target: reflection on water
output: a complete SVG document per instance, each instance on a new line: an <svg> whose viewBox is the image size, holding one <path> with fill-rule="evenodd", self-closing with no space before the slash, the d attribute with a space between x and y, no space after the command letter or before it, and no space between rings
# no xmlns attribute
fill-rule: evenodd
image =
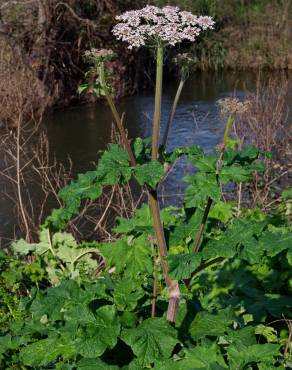
<svg viewBox="0 0 292 370"><path fill-rule="evenodd" d="M193 76L187 83L181 98L170 133L168 144L170 149L179 146L188 146L194 144L201 145L208 153L221 140L224 129L223 121L220 116L216 102L220 98L233 95L242 96L244 90L250 90L254 88L256 79L255 75L246 73L234 73L230 72L218 75L201 73ZM51 154L55 153L57 160L66 165L68 156L72 158L74 174L92 169L92 162L96 161L99 150L105 149L110 140L111 128L111 117L108 108L103 104L72 108L65 111L54 112L47 117L45 123L47 128ZM151 135L153 111L153 91L141 93L135 96L123 99L119 104L119 110L126 113L125 123L131 137L141 136L146 137ZM11 211L11 204L2 196L0 200L0 223L2 236L13 229L15 221ZM164 129L178 81L165 81L164 90L162 116L162 130ZM173 195L177 192L177 186L184 174L186 164L182 160L167 179L165 185Z"/></svg>

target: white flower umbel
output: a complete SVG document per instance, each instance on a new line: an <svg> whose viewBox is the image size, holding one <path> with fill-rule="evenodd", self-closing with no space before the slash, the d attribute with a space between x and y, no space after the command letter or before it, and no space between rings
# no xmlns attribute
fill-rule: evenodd
<svg viewBox="0 0 292 370"><path fill-rule="evenodd" d="M84 56L87 62L94 64L99 65L104 62L106 62L112 60L115 56L114 52L110 49L100 49L92 48L89 50L85 51Z"/></svg>
<svg viewBox="0 0 292 370"><path fill-rule="evenodd" d="M148 5L142 9L129 11L115 18L120 22L113 29L113 33L118 39L128 43L128 49L144 46L154 46L158 44L162 46L170 45L174 46L184 41L194 42L201 32L208 29L213 29L215 23L211 17L207 16L198 16L186 11L180 11L179 7L167 6L160 8Z"/></svg>

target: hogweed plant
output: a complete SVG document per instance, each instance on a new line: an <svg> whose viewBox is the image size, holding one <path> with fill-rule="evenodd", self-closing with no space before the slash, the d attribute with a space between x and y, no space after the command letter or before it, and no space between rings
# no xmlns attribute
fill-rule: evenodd
<svg viewBox="0 0 292 370"><path fill-rule="evenodd" d="M229 143L229 138L232 127L235 121L236 116L244 114L248 109L250 102L246 101L243 102L236 98L226 98L224 99L220 99L218 102L222 116L227 118L223 139L222 143L218 147L219 155L218 160L216 164L217 174L219 174L220 169L224 155L226 149ZM196 253L198 250L205 227L213 202L212 197L208 197L207 203L204 212L202 220L198 234L194 244L194 252ZM239 183L239 187L241 190L242 183ZM218 185L220 188L220 184L218 181ZM240 207L238 205L238 213Z"/></svg>
<svg viewBox="0 0 292 370"><path fill-rule="evenodd" d="M177 7L167 6L160 8L149 5L140 10L129 11L116 18L119 22L113 29L113 33L119 41L120 39L128 44L129 49L143 47L141 46L152 48L156 51L156 77L155 100L151 157L153 162L158 160L159 142L161 111L162 95L164 52L168 47L174 46L185 41L194 42L202 31L213 28L214 22L211 17L200 16L196 16L189 12L182 11ZM167 256L167 246L161 219L156 187L155 189L149 189L148 196L158 245L161 259L161 262L166 284L169 290L169 304L167 316L169 321L175 322L178 304L180 299L180 294L178 282L170 278L168 265L165 259ZM182 88L181 84L173 106L164 140L166 144L169 127L171 123ZM183 78L185 81L186 76L186 72L183 68Z"/></svg>
<svg viewBox="0 0 292 370"><path fill-rule="evenodd" d="M166 149L167 138L182 88L190 66L181 65L181 82L169 115L168 126L159 146L162 85L165 50L184 41L194 42L199 33L214 26L210 17L198 17L174 7L159 8L147 5L143 10L128 12L118 17L119 24L112 30L118 38L128 43L129 48L147 47L155 49L157 66L153 139L136 138L130 142L123 124L123 120L115 104L108 65L114 57L113 51L92 49L84 56L92 66L87 76L91 82L80 86L80 92L88 89L105 98L111 110L122 144L110 144L98 161L94 170L78 175L77 179L62 189L58 194L63 206L53 211L42 226L40 233L40 242L31 244L24 240L16 241L8 252L0 251L0 367L28 369L123 369L127 370L248 369L282 369L290 366L292 319L291 284L286 282L292 281L292 232L289 216L292 194L290 189L282 194L281 213L266 215L256 209L237 209L232 202L225 202L222 189L225 185L248 184L255 173L265 171L260 159L270 154L252 146L245 147L229 137L237 116L249 108L249 103L231 99L219 102L226 119L224 136L214 153L207 155L199 146L181 147L169 152ZM129 184L133 180L147 190L149 202L136 210L132 218L118 218L112 232L115 237L111 242L77 241L65 231L68 222L82 212L84 202L97 201L106 187ZM167 174L165 168L169 168L183 155L197 170L184 178L186 185L183 208L170 207L159 210L158 187Z"/></svg>

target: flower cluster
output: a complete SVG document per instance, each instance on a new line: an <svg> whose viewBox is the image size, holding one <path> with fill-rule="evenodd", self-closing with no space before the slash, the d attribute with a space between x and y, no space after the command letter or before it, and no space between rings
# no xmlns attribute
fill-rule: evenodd
<svg viewBox="0 0 292 370"><path fill-rule="evenodd" d="M93 48L84 52L84 57L86 60L87 61L94 64L99 64L102 62L104 62L112 60L115 55L113 51L109 49L97 49Z"/></svg>
<svg viewBox="0 0 292 370"><path fill-rule="evenodd" d="M179 7L169 6L159 8L155 6L148 5L142 9L134 11L128 11L115 18L120 22L113 29L113 34L120 40L127 42L129 45L129 49L146 45L155 45L159 44L166 45L168 44L173 46L184 41L194 42L199 34L205 30L213 28L214 22L212 18L208 16L198 16L186 11L180 11Z"/></svg>
<svg viewBox="0 0 292 370"><path fill-rule="evenodd" d="M197 60L197 58L193 56L188 53L180 53L178 54L177 54L173 61L174 61L175 64L180 67L180 71L181 77L184 81L185 80L188 78L191 68L196 64Z"/></svg>
<svg viewBox="0 0 292 370"><path fill-rule="evenodd" d="M247 100L243 102L236 98L227 98L223 99L217 100L220 107L222 115L223 114L242 114L246 112L249 108L251 102Z"/></svg>
<svg viewBox="0 0 292 370"><path fill-rule="evenodd" d="M196 58L191 55L192 54L186 53L178 53L174 59L174 63L178 65L191 65L195 63L196 62Z"/></svg>

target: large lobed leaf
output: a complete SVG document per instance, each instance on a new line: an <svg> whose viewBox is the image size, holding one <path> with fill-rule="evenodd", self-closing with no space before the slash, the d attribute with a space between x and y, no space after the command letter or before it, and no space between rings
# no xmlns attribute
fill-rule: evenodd
<svg viewBox="0 0 292 370"><path fill-rule="evenodd" d="M163 318L151 318L144 321L135 329L126 329L122 331L121 339L130 345L139 362L141 369L145 366L150 364L158 360L168 359L170 356L175 346L179 341L177 338L177 331Z"/></svg>

